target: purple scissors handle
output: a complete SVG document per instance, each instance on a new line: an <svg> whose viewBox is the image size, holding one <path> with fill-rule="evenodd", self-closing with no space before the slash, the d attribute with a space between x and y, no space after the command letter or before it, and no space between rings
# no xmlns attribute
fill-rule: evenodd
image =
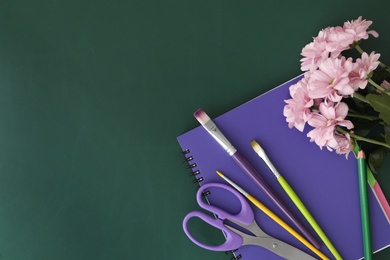
<svg viewBox="0 0 390 260"><path fill-rule="evenodd" d="M247 225L251 224L254 220L254 214L245 198L237 191L233 188L227 185L219 183L209 183L201 186L197 193L197 201L200 207L215 214L216 218L213 218L201 212L194 211L187 214L183 221L183 227L184 231L191 241L203 248L215 251L225 251L237 249L243 245L243 238L225 226L223 222L226 219L232 220ZM227 240L223 244L215 246L208 245L198 241L193 237L188 229L187 224L190 219L195 217L199 218L210 225L223 231ZM202 198L202 194L204 190L211 187L217 187L228 191L237 197L241 205L241 211L237 214L233 215L217 207L204 202Z"/></svg>

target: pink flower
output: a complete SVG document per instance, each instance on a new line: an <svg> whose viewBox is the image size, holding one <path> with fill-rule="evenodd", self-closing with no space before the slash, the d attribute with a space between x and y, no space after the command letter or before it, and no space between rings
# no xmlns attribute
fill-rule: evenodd
<svg viewBox="0 0 390 260"><path fill-rule="evenodd" d="M364 52L362 55L361 59L357 59L356 63L360 66L358 66L359 70L359 74L361 78L367 78L371 72L375 70L379 64L380 62L378 61L380 56L380 54L375 54L375 52L371 52L371 53L369 56L368 54Z"/></svg>
<svg viewBox="0 0 390 260"><path fill-rule="evenodd" d="M353 149L354 148L354 144L352 142L349 134L344 135L335 133L334 137L335 143L336 144L330 144L330 148L331 147L336 150L336 153L339 154L345 154L347 160L349 154Z"/></svg>
<svg viewBox="0 0 390 260"><path fill-rule="evenodd" d="M339 59L337 58L329 58L327 59L319 65L319 69L313 72L308 83L309 93L309 97L313 99L322 98L335 102L339 102L344 95L350 95L354 93L354 89L349 85L349 74L354 67L351 57L347 60L343 57Z"/></svg>
<svg viewBox="0 0 390 260"><path fill-rule="evenodd" d="M350 83L354 90L357 90L358 88L363 89L367 86L367 81L371 76L370 74L376 69L379 64L379 60L380 54L375 54L375 52L372 52L369 56L366 52L362 54L361 58L357 59L356 61L356 65L353 71L352 70L349 76L350 78Z"/></svg>
<svg viewBox="0 0 390 260"><path fill-rule="evenodd" d="M311 113L310 109L313 105L313 101L308 95L307 83L308 79L308 74L306 73L304 78L301 79L298 83L291 86L290 89L290 95L292 98L284 101L288 104L284 108L283 113L288 123L289 129L294 127L302 132L307 121L310 117Z"/></svg>
<svg viewBox="0 0 390 260"><path fill-rule="evenodd" d="M302 49L301 55L304 57L300 60L301 62L301 70L304 71L309 71L311 72L317 69L319 64L324 60L328 58L329 56L329 52L326 47L326 42L312 42L308 44Z"/></svg>
<svg viewBox="0 0 390 260"><path fill-rule="evenodd" d="M390 83L388 81L384 80L383 81L380 86L386 89L386 90L390 90Z"/></svg>
<svg viewBox="0 0 390 260"><path fill-rule="evenodd" d="M296 128L302 132L307 122L313 128L307 134L311 142L315 142L321 149L325 146L330 151L334 150L338 154L345 154L346 159L354 147L354 143L350 135L341 133L341 129L353 129L353 123L346 119L348 112L348 105L340 101L354 95L355 91L366 88L369 80L380 63L379 59L380 55L374 52L370 54L364 53L355 62L350 58L343 57L343 51L354 48L360 51L358 44L370 36L379 37L377 32L369 29L372 21L363 20L361 16L354 20L345 22L342 26L328 27L320 31L316 37L301 50L301 70L306 72L305 77L296 84L290 87L290 93L291 99L284 100L286 104L283 113L290 128ZM390 83L384 80L381 85L385 90L390 90ZM383 91L376 90L379 94Z"/></svg>
<svg viewBox="0 0 390 260"><path fill-rule="evenodd" d="M331 140L333 139L333 131L330 131L330 129L321 127L317 127L319 128L315 128L309 132L308 131L307 137L311 138L310 139L310 143L314 141L320 148L321 150L325 145L327 148L327 143Z"/></svg>
<svg viewBox="0 0 390 260"><path fill-rule="evenodd" d="M345 32L343 28L339 26L335 27L330 27L330 28L327 33L328 34L327 39L328 44L327 45L327 49L330 51L331 57L338 57L342 51L347 50L350 48L350 44L352 44L354 39L353 35L349 33Z"/></svg>
<svg viewBox="0 0 390 260"><path fill-rule="evenodd" d="M335 27L328 27L320 31L316 37L314 37L312 42L308 44L302 49L301 54L303 57L301 60L301 71L308 71L312 72L316 70L323 61L330 57L336 58L340 55L342 51L349 49L353 43L368 38L371 33L375 38L379 36L377 32L372 30L367 31L372 22L370 21L362 20L361 15L357 20L344 22L343 28L339 26Z"/></svg>
<svg viewBox="0 0 390 260"><path fill-rule="evenodd" d="M372 21L370 21L362 20L362 19L361 15L357 20L345 22L343 26L345 32L349 33L349 34L353 35L354 42L357 42L363 39L368 39L369 35L370 34L376 38L380 35L377 32L372 30L368 31L367 31L369 27L372 23Z"/></svg>
<svg viewBox="0 0 390 260"><path fill-rule="evenodd" d="M348 112L348 108L347 104L342 102L338 103L334 106L333 102L324 103L326 102L320 104L319 109L319 113L314 114L309 118L308 123L311 126L315 128L309 132L308 132L307 136L310 137L310 141L313 142L314 141L321 149L325 146L330 150L334 149L336 143L338 143L335 136L335 129L337 125L345 127L349 129L353 128L353 125L351 121L345 119Z"/></svg>
<svg viewBox="0 0 390 260"><path fill-rule="evenodd" d="M336 57L344 50L349 49L349 45L353 42L353 37L349 34L344 32L343 28L338 26L339 27L328 27L320 31L313 41L305 46L302 50L301 55L304 57L300 60L301 62L301 71L308 71L312 72L317 69L319 65L325 60L330 57Z"/></svg>
<svg viewBox="0 0 390 260"><path fill-rule="evenodd" d="M382 87L386 90L390 90L390 83L387 81L385 80L384 79L380 85ZM381 94L382 94L382 91L378 89L376 89L376 93Z"/></svg>

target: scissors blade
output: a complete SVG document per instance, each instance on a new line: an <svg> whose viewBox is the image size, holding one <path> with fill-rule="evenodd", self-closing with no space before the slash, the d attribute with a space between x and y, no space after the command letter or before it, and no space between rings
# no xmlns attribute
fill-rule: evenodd
<svg viewBox="0 0 390 260"><path fill-rule="evenodd" d="M284 242L274 238L270 237L258 237L249 235L225 224L226 227L235 232L243 238L243 245L253 245L260 246L264 248L269 250L285 259L290 260L314 260L317 259L299 249L292 246Z"/></svg>
<svg viewBox="0 0 390 260"><path fill-rule="evenodd" d="M265 248L286 259L291 260L314 260L317 259L299 249L292 246L282 241L273 238L261 237L254 237L250 238L250 236L248 239L248 244L260 245ZM244 240L243 244L244 246L247 242L244 237Z"/></svg>

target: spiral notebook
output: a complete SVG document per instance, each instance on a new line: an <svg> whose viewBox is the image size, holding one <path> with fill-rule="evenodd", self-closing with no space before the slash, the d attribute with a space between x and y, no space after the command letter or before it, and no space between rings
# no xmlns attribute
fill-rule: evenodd
<svg viewBox="0 0 390 260"><path fill-rule="evenodd" d="M363 254L356 158L351 152L348 159L325 149L321 150L315 143L311 143L306 135L308 129L303 133L295 129L289 129L283 114L284 100L289 99L289 87L301 79L301 75L246 103L226 113L216 117L207 108L203 108L234 146L241 152L268 183L278 194L283 201L320 242L321 241L280 186L270 171L253 150L250 143L254 139L259 142L275 166L295 191L343 258L349 260L362 259ZM226 183L215 173L217 169L259 200L292 227L294 226L279 209L251 180L208 133L200 126L176 138L177 139L188 161L188 169L193 177L193 182L197 185L213 182ZM369 188L369 197L371 224L372 247L375 252L390 246L390 226L379 204ZM259 226L268 234L308 253L315 257L312 252L258 209L252 206ZM255 246L244 246L233 252L235 258L244 260L261 259L276 260L281 258L265 249ZM238 205L231 203L222 197L214 196L212 192L206 197L211 204L217 204L233 212L239 212ZM331 259L335 259L323 243L320 250Z"/></svg>

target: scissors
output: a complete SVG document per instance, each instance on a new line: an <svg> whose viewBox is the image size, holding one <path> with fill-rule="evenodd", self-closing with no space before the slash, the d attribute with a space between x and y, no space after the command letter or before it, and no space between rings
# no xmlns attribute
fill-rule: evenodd
<svg viewBox="0 0 390 260"><path fill-rule="evenodd" d="M207 183L200 187L196 195L197 201L200 207L215 214L216 218L210 216L198 211L193 211L187 214L183 221L183 229L188 238L197 245L203 248L214 251L227 251L234 250L246 245L254 245L262 247L276 254L283 258L290 260L313 260L315 258L304 252L296 248L265 233L258 225L255 220L253 211L246 199L237 191L233 188L227 185L219 183ZM191 234L187 226L188 222L191 218L199 218L210 225L224 232L226 240L223 244L214 246L205 244L195 239ZM202 198L203 191L211 187L217 187L228 191L237 197L241 205L240 213L233 215L215 206L206 203ZM227 220L234 224L251 232L254 235L249 235L224 222L226 220Z"/></svg>

